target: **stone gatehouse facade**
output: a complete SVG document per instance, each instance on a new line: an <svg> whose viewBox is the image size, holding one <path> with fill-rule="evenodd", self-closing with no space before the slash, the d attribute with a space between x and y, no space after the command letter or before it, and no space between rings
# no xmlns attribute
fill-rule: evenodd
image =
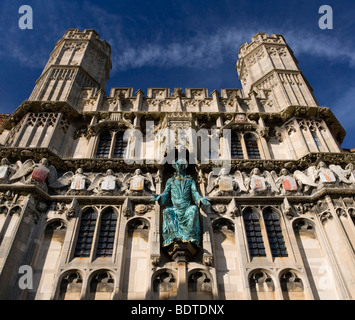
<svg viewBox="0 0 355 320"><path fill-rule="evenodd" d="M345 132L329 108L319 106L290 48L281 35L259 33L240 47L236 67L243 89L224 89L210 93L204 88L175 89L157 88L134 92L132 88L112 88L108 94L105 89L111 67L110 46L93 30L69 29L57 43L29 98L11 114L1 116L0 148L0 298L28 300L69 299L246 299L355 299L355 169L355 154L340 148ZM189 174L196 182L200 193L210 198L211 206L199 209L202 233L201 246L188 258L170 254L161 244L162 207L151 201L152 195L163 192L166 181L174 174L171 164L161 161L171 152L175 156L184 146L190 159ZM206 141L200 139L184 144L176 137L167 145L167 135L190 129L205 131L209 142L215 136L222 147L205 159L199 153ZM33 276L31 285L21 286L21 266L29 266ZM227 162L228 169L214 172ZM223 132L231 132L228 140ZM126 131L134 132L126 138ZM153 134L153 142L146 138Z"/></svg>

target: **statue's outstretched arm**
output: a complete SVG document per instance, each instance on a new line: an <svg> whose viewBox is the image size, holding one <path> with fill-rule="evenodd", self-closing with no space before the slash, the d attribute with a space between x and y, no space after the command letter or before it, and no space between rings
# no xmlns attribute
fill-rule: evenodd
<svg viewBox="0 0 355 320"><path fill-rule="evenodd" d="M170 198L171 188L171 182L170 178L167 182L164 192L159 195L154 195L154 197L150 200L153 201L159 201L157 202L161 205L164 205L168 200Z"/></svg>
<svg viewBox="0 0 355 320"><path fill-rule="evenodd" d="M196 205L199 207L201 206L201 203L205 205L209 205L210 204L208 200L208 198L204 197L201 196L198 191L196 185L197 184L193 181L191 185L191 190L192 196Z"/></svg>

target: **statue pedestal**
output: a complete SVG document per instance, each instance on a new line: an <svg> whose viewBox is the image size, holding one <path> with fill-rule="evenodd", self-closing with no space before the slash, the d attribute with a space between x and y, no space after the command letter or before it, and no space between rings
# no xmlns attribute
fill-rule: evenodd
<svg viewBox="0 0 355 320"><path fill-rule="evenodd" d="M175 262L188 262L196 253L198 249L197 249L196 245L193 244L189 242L173 242L167 249L168 254L170 255Z"/></svg>
<svg viewBox="0 0 355 320"><path fill-rule="evenodd" d="M167 247L167 252L178 265L178 277L179 281L178 285L177 298L179 300L184 300L188 299L188 289L187 268L187 264L198 251L198 247L194 244L187 242L183 242L179 241L173 243Z"/></svg>

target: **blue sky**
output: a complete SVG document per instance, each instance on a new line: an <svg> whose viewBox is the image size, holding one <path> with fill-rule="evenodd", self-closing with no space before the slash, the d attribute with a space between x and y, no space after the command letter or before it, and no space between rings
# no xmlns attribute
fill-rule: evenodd
<svg viewBox="0 0 355 320"><path fill-rule="evenodd" d="M12 113L30 94L55 44L69 28L94 29L111 45L113 66L106 91L113 87L132 87L136 90L141 89L146 92L148 87L184 88L208 88L209 92L223 88L241 88L235 66L239 47L258 32L282 34L294 52L302 71L312 87L319 104L331 108L347 132L342 147L355 148L354 104L355 98L355 1L282 0L256 1L237 0L157 1L88 1L60 0L34 1L0 0L0 30L2 37L0 44L0 112ZM18 21L21 16L18 12L19 7L26 4L33 8L33 30L21 30L18 26ZM320 5L329 4L333 10L333 30L319 29L318 22L321 16L318 12Z"/></svg>

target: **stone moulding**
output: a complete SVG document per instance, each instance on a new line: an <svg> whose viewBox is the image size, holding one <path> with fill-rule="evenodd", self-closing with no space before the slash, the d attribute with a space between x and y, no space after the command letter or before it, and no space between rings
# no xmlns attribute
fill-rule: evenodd
<svg viewBox="0 0 355 320"><path fill-rule="evenodd" d="M103 204L123 204L128 199L132 203L132 207L137 204L143 204L147 206L152 205L151 196L108 196L86 195L50 195L34 185L18 184L0 184L0 193L8 192L9 191L15 194L27 195L32 194L43 201L50 201L52 202L70 204L75 199L81 204L96 204L98 201ZM212 206L217 205L222 205L227 206L234 199L236 205L255 205L256 203L266 205L281 205L286 197L281 195L271 196L241 196L228 196L208 197L211 201ZM326 196L335 197L342 197L346 196L353 197L355 196L355 189L335 188L324 188L311 195L288 195L287 198L290 204L295 204L312 202L316 202ZM224 213L228 213L227 209Z"/></svg>
<svg viewBox="0 0 355 320"><path fill-rule="evenodd" d="M79 112L71 105L67 102L59 101L28 101L26 100L19 106L11 116L7 119L3 125L3 129L10 130L29 112L57 112L62 113L69 119L75 119L76 121L80 120L83 121L88 120L92 117L88 114L84 114Z"/></svg>
<svg viewBox="0 0 355 320"><path fill-rule="evenodd" d="M141 159L142 163L127 164L123 158L80 158L76 159L70 158L62 158L51 150L47 148L35 148L29 147L25 148L15 147L0 147L0 158L14 159L23 161L31 158L35 161L39 162L43 158L47 158L50 163L64 172L70 170L77 168L82 168L85 170L102 172L101 171L114 168L118 169L133 170L139 168L145 170L160 168L165 167L157 162L151 163ZM222 166L223 161L230 161L231 169L246 170L250 170L256 167L261 169L270 170L284 167L291 170L298 168L303 169L320 161L330 162L336 165L355 163L355 153L349 153L317 152L319 153L310 153L298 159L294 160L287 159L283 160L273 159L248 159L210 160L208 164L196 164L197 168L210 171L215 167Z"/></svg>

